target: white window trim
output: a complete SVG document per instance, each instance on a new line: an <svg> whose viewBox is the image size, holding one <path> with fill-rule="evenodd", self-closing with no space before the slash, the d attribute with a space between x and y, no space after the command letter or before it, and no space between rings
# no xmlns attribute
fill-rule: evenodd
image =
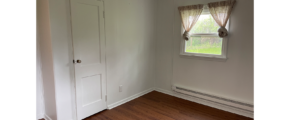
<svg viewBox="0 0 290 120"><path fill-rule="evenodd" d="M227 59L227 51L228 37L226 37L222 39L222 54L220 55L209 54L197 53L191 53L185 52L185 41L183 38L181 41L180 51L180 55L190 57L197 57L214 58L223 59ZM216 33L200 33L196 34L192 34L189 36L218 36L218 34ZM229 24L230 20L228 20L226 27L226 28L229 32ZM208 12L204 12L201 14L211 14ZM182 35L184 31L183 27L180 28L182 28L181 35Z"/></svg>

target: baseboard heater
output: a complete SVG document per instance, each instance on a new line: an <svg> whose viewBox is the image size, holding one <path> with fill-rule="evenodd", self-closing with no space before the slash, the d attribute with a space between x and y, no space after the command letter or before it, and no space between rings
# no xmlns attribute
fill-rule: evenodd
<svg viewBox="0 0 290 120"><path fill-rule="evenodd" d="M253 113L253 105L248 103L242 102L239 101L226 98L201 92L182 87L174 85L172 87L173 91L187 95L201 99L211 102L217 103L220 104L237 109L239 109L248 112Z"/></svg>

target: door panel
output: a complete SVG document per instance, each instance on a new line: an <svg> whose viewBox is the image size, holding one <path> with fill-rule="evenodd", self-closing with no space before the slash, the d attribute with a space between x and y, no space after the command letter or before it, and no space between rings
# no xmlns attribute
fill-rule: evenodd
<svg viewBox="0 0 290 120"><path fill-rule="evenodd" d="M75 14L74 13L75 17L74 22L78 22L73 27L75 37L75 41L78 48L83 48L78 51L77 51L80 56L81 57L83 62L82 65L87 65L99 63L101 62L101 53L100 47L101 49L100 38L100 28L99 24L100 24L99 16L100 18L99 11L100 13L99 6L95 6L83 4L80 3L75 5L77 10ZM96 12L94 13L91 12Z"/></svg>
<svg viewBox="0 0 290 120"><path fill-rule="evenodd" d="M72 29L73 38L74 56L75 61L80 60L82 61L79 63L75 63L75 73L77 105L77 112L78 120L80 120L103 110L107 108L105 97L106 93L106 84L105 61L105 45L104 32L103 3L102 1L92 0L71 0L71 7Z"/></svg>
<svg viewBox="0 0 290 120"><path fill-rule="evenodd" d="M95 75L91 76L83 77L81 81L82 97L82 106L84 107L94 103L100 101L102 96L101 94L93 94L96 93L101 93L101 75Z"/></svg>

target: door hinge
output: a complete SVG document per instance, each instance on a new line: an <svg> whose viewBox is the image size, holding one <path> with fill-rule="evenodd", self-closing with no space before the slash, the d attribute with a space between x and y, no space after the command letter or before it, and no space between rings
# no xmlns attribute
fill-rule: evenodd
<svg viewBox="0 0 290 120"><path fill-rule="evenodd" d="M107 101L107 95L105 95L105 101Z"/></svg>
<svg viewBox="0 0 290 120"><path fill-rule="evenodd" d="M105 11L103 11L103 18L105 18Z"/></svg>

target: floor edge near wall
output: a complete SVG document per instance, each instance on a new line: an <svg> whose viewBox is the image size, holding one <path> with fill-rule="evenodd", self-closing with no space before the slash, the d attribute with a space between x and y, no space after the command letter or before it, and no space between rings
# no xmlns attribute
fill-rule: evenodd
<svg viewBox="0 0 290 120"><path fill-rule="evenodd" d="M44 119L44 114L38 114L37 117L37 119Z"/></svg>
<svg viewBox="0 0 290 120"><path fill-rule="evenodd" d="M213 102L212 102L197 98L198 97L192 97L187 95L183 95L175 92L162 89L158 88L151 88L136 94L129 97L116 102L112 104L108 105L108 109L112 109L116 107L121 105L130 101L146 94L155 90L156 91L166 94L183 99L193 102L201 104L212 107L218 109L222 110L236 114L252 118L254 117L253 113L246 111L245 111L235 108L227 106Z"/></svg>
<svg viewBox="0 0 290 120"><path fill-rule="evenodd" d="M186 95L185 95L171 91L166 90L158 88L155 88L155 92L156 91L166 94L177 97L183 99L193 102L197 103L211 107L222 110L236 114L252 118L254 117L254 114L250 112L241 110L242 109L239 109L231 107L221 104L219 104L215 102L211 102L206 100L200 99L199 98Z"/></svg>
<svg viewBox="0 0 290 120"><path fill-rule="evenodd" d="M45 120L52 120L49 116L45 114L44 117Z"/></svg>
<svg viewBox="0 0 290 120"><path fill-rule="evenodd" d="M154 88L151 88L146 90L131 96L116 102L112 104L108 105L108 109L111 109L123 104L128 102L139 97L144 95L155 90Z"/></svg>
<svg viewBox="0 0 290 120"><path fill-rule="evenodd" d="M254 117L253 113L248 113L250 112L240 110L235 108L231 108L231 107L220 104L217 103L204 100L198 98L185 95L180 94L175 92L162 89L158 88L151 88L146 90L131 96L127 98L121 100L109 105L107 109L112 109L123 104L128 102L137 98L153 91L161 92L162 93L172 96L187 100L193 102L201 104L212 107L218 109L222 110L236 114L252 118ZM45 114L44 115L44 119L47 120L53 120L50 117Z"/></svg>

